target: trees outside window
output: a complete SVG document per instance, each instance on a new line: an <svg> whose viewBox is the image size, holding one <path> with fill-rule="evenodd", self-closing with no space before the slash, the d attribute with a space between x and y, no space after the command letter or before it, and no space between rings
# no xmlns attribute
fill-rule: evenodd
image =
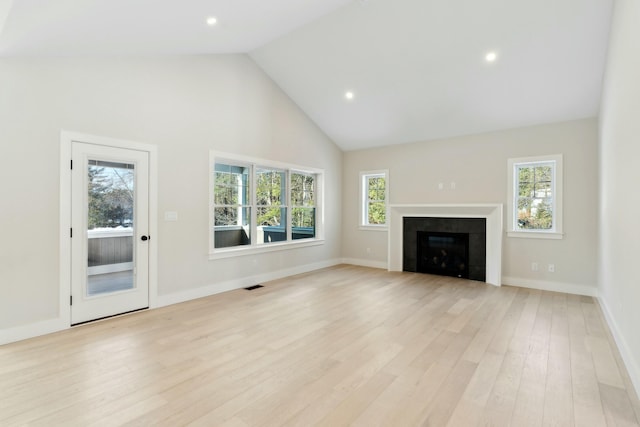
<svg viewBox="0 0 640 427"><path fill-rule="evenodd" d="M256 172L256 192L257 222L258 226L269 226L286 228L286 209L284 197L286 196L286 189L285 185L286 179L286 175L284 171L274 169L262 168L258 168Z"/></svg>
<svg viewBox="0 0 640 427"><path fill-rule="evenodd" d="M360 225L366 227L386 227L387 223L388 187L388 171L361 172L361 218Z"/></svg>
<svg viewBox="0 0 640 427"><path fill-rule="evenodd" d="M251 245L251 218L250 191L251 187L250 172L250 167L243 165L237 165L225 163L214 163L214 227L225 231L217 233L215 245L219 248L225 247Z"/></svg>
<svg viewBox="0 0 640 427"><path fill-rule="evenodd" d="M292 172L291 177L291 195L292 217L292 226L293 228L292 239L296 240L306 238L315 237L316 199L316 192L315 188L316 182L315 175L298 172Z"/></svg>
<svg viewBox="0 0 640 427"><path fill-rule="evenodd" d="M553 183L554 163L547 162L542 164L532 165L518 165L516 170L518 195L517 198L517 226L519 229L534 230L549 230L553 228Z"/></svg>
<svg viewBox="0 0 640 427"><path fill-rule="evenodd" d="M134 174L133 165L90 161L88 168L88 229L127 227L133 227L134 191Z"/></svg>

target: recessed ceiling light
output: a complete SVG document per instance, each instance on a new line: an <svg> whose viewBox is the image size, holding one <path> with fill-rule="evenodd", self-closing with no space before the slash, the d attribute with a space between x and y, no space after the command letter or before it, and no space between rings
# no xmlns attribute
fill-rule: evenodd
<svg viewBox="0 0 640 427"><path fill-rule="evenodd" d="M345 98L348 100L350 100L354 99L355 95L352 91L347 91L345 94Z"/></svg>
<svg viewBox="0 0 640 427"><path fill-rule="evenodd" d="M489 62L493 62L497 59L497 55L496 52L495 52L491 51L493 52L488 52L485 57L486 61Z"/></svg>
<svg viewBox="0 0 640 427"><path fill-rule="evenodd" d="M216 25L217 21L217 18L212 16L210 17L208 17L206 21L207 25L212 26Z"/></svg>

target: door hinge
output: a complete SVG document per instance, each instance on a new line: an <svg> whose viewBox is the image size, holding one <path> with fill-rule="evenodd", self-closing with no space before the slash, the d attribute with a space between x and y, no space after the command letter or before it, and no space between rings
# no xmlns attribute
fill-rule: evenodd
<svg viewBox="0 0 640 427"><path fill-rule="evenodd" d="M73 167L73 160L70 160L70 168L72 171Z"/></svg>
<svg viewBox="0 0 640 427"><path fill-rule="evenodd" d="M73 301L73 297L71 295L70 297L70 305L72 306Z"/></svg>
<svg viewBox="0 0 640 427"><path fill-rule="evenodd" d="M74 229L70 228L70 238L74 237L73 236L73 230Z"/></svg>

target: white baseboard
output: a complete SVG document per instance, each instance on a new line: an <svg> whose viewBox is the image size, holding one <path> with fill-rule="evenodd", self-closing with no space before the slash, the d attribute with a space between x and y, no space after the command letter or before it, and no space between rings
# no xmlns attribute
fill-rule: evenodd
<svg viewBox="0 0 640 427"><path fill-rule="evenodd" d="M603 298L598 298L598 301L602 310L607 323L623 360L628 373L637 395L640 395L640 367L637 361L629 347L627 342L621 332L609 307Z"/></svg>
<svg viewBox="0 0 640 427"><path fill-rule="evenodd" d="M343 262L339 259L335 259L316 263L308 264L295 267L257 275L245 277L228 281L213 284L195 289L158 296L156 305L152 308L162 307L209 296L228 291L239 289L274 280L337 265Z"/></svg>
<svg viewBox="0 0 640 427"><path fill-rule="evenodd" d="M362 259L348 258L343 258L341 263L360 266L382 269L388 270L388 263L381 261L375 261Z"/></svg>
<svg viewBox="0 0 640 427"><path fill-rule="evenodd" d="M594 286L583 285L570 283L545 281L528 279L515 277L503 276L502 279L502 284L507 285L550 291L561 292L571 294L589 296L594 297L598 296L597 288Z"/></svg>
<svg viewBox="0 0 640 427"><path fill-rule="evenodd" d="M4 329L0 329L0 345L6 344L19 341L68 329L71 325L64 319L56 318L10 328Z"/></svg>

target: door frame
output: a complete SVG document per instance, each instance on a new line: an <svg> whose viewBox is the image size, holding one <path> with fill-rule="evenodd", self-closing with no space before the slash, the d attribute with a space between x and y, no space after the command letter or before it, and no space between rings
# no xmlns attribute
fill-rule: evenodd
<svg viewBox="0 0 640 427"><path fill-rule="evenodd" d="M158 299L158 277L157 273L158 245L158 223L157 219L158 205L158 163L157 146L149 144L126 140L67 131L62 130L60 134L60 264L59 291L59 318L67 326L71 327L71 269L72 265L71 238L72 176L71 172L72 146L73 142L79 142L142 151L149 153L149 235L153 237L149 242L149 309L156 308Z"/></svg>

